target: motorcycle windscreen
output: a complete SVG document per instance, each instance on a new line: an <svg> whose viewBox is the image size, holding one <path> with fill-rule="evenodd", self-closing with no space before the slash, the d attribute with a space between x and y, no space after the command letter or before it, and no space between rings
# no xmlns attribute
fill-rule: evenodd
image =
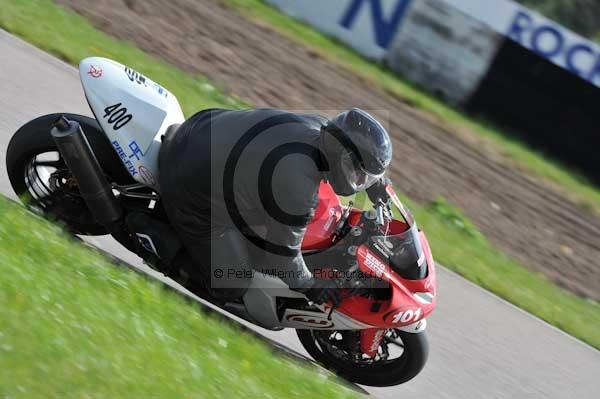
<svg viewBox="0 0 600 399"><path fill-rule="evenodd" d="M405 223L411 227L414 223L414 218L412 214L404 205L399 198L390 183L386 187L386 191L390 198L391 202L393 206L392 208L394 212L394 216L400 215Z"/></svg>
<svg viewBox="0 0 600 399"><path fill-rule="evenodd" d="M409 229L399 234L379 236L372 237L372 245L387 262L394 271L404 279L415 280L419 280L427 277L427 265L426 258L421 245L419 231L415 222Z"/></svg>

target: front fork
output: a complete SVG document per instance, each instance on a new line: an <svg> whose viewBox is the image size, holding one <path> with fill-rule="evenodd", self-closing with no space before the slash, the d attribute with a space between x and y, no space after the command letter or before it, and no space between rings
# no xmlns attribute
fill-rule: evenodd
<svg viewBox="0 0 600 399"><path fill-rule="evenodd" d="M387 329L378 329L372 328L370 329L365 329L360 331L360 346L362 353L372 358L376 356L381 342L385 336ZM427 323L425 318L407 326L395 328L398 330L410 333L422 333L426 328Z"/></svg>
<svg viewBox="0 0 600 399"><path fill-rule="evenodd" d="M360 331L360 344L361 352L372 358L376 356L381 342L385 335L387 330L383 329L366 329Z"/></svg>

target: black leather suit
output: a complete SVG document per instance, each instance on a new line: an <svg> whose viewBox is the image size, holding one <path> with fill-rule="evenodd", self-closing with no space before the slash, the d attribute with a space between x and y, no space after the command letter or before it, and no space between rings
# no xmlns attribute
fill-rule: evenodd
<svg viewBox="0 0 600 399"><path fill-rule="evenodd" d="M189 119L173 133L164 138L159 158L161 197L170 220L194 261L200 275L206 277L211 274L213 287L230 287L226 295L232 297L241 296L246 289L249 269L265 269L282 271L278 275L292 288L300 287L310 277L300 250L306 227L312 218L318 201L317 193L326 163L319 152L320 128L326 119L313 115L300 115L272 109L245 110L241 111L215 109L200 112ZM214 279L216 269L222 270L223 278Z"/></svg>

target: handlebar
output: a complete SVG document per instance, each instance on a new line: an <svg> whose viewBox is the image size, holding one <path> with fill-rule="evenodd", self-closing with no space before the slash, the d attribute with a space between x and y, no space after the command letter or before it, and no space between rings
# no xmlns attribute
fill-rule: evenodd
<svg viewBox="0 0 600 399"><path fill-rule="evenodd" d="M378 226L382 226L385 224L384 213L384 206L380 201L377 205L376 203L375 211L376 209L376 223Z"/></svg>
<svg viewBox="0 0 600 399"><path fill-rule="evenodd" d="M387 222L392 220L392 215L389 206L380 199L375 205L376 218L375 221L377 226L380 227L384 226Z"/></svg>

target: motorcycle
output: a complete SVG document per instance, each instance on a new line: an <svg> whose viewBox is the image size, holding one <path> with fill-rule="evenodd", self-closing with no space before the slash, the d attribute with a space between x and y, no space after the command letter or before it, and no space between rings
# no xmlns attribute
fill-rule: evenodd
<svg viewBox="0 0 600 399"><path fill-rule="evenodd" d="M403 383L415 377L425 365L427 358L426 320L436 306L436 285L435 266L425 234L418 227L412 215L388 185L386 198L379 199L370 210L356 209L352 203L344 205L327 183L322 182L319 191L319 201L314 218L308 228L301 248L307 263L317 277L333 279L340 286L341 298L337 303L314 304L301 293L289 289L283 281L275 276L260 272L253 273L248 290L239 301L222 303L214 300L221 308L261 327L273 330L293 327L306 351L318 362L349 381L370 386L390 386ZM7 150L7 171L13 189L32 209L61 223L71 232L78 235L111 235L124 246L142 257L149 265L171 277L193 292L206 292L194 286L176 270L170 270L161 259L170 259L183 247L169 226L169 220L162 206L158 181L158 156L162 137L175 131L184 119L178 100L168 90L132 69L108 59L93 57L80 62L79 72L85 95L95 118L67 113L44 115L25 124L12 137ZM133 220L141 217L162 228L138 228Z"/></svg>

